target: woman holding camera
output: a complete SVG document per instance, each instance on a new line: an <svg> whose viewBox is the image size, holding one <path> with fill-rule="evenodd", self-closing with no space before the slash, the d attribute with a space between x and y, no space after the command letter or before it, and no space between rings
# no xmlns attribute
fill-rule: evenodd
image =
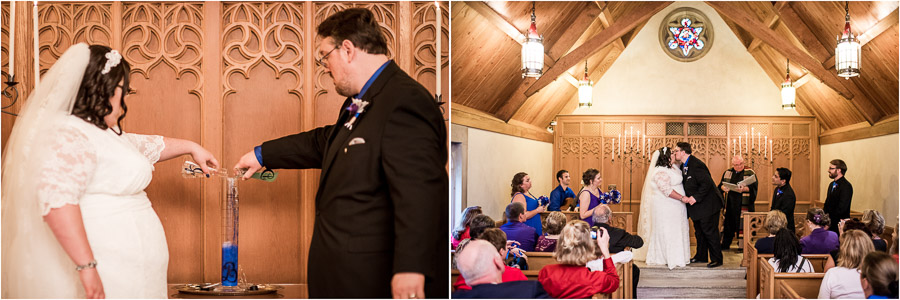
<svg viewBox="0 0 900 300"><path fill-rule="evenodd" d="M548 265L541 269L538 279L547 293L553 298L590 298L597 293L611 293L617 290L619 286L619 277L609 251L609 235L606 229L601 227L596 231L597 239L593 240L591 236L591 230L586 222L579 220L572 220L565 226L560 235L554 256L560 264Z"/></svg>

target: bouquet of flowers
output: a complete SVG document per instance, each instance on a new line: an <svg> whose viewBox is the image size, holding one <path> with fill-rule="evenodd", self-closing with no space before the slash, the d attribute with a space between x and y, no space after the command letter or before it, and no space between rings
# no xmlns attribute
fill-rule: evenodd
<svg viewBox="0 0 900 300"><path fill-rule="evenodd" d="M549 204L549 199L545 196L541 196L537 199L538 201L540 206L545 206Z"/></svg>
<svg viewBox="0 0 900 300"><path fill-rule="evenodd" d="M600 198L600 202L603 204L619 204L621 201L621 193L617 190L612 190L606 193L601 193Z"/></svg>

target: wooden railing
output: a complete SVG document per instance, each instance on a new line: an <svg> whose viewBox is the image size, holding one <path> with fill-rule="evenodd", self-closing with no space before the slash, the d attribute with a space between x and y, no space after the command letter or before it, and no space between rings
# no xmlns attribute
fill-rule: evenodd
<svg viewBox="0 0 900 300"><path fill-rule="evenodd" d="M608 224L613 227L620 228L625 230L629 233L634 234L636 233L636 229L634 225L633 214L632 212L613 212L611 219ZM567 221L576 220L581 220L579 212L561 212L567 217ZM552 212L540 212L542 223L543 225L543 220Z"/></svg>
<svg viewBox="0 0 900 300"><path fill-rule="evenodd" d="M760 299L767 299L782 298L786 297L778 293L781 289L776 289L782 282L788 285L795 291L798 296L808 298L816 298L818 295L819 288L824 277L825 273L776 273L774 269L766 260L768 258L760 257L758 259L760 278Z"/></svg>

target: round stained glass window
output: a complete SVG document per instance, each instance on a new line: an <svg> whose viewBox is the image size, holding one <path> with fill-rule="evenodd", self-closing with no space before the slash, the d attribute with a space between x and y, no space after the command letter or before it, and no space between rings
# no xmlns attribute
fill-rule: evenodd
<svg viewBox="0 0 900 300"><path fill-rule="evenodd" d="M678 61L685 62L690 62L699 59L705 55L713 45L714 33L711 23L703 13L696 9L688 7L683 7L674 10L666 16L660 24L659 35L660 44L664 51L672 58Z"/></svg>

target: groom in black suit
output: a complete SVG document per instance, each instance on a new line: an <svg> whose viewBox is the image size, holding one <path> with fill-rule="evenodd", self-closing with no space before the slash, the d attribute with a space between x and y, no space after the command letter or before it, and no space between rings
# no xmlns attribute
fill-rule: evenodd
<svg viewBox="0 0 900 300"><path fill-rule="evenodd" d="M242 157L235 169L248 169L245 179L263 166L273 169L322 169L315 201L315 220L308 261L308 291L311 298L447 298L449 277L445 234L448 222L447 130L441 112L431 93L387 57L387 43L371 11L359 7L334 13L318 26L317 33L322 39L315 52L317 60L333 79L337 93L347 97L335 124L265 142Z"/></svg>
<svg viewBox="0 0 900 300"><path fill-rule="evenodd" d="M718 226L719 220L719 214L723 206L724 199L715 184L706 165L698 158L692 156L691 144L685 142L678 142L674 150L677 159L682 162L683 183L685 192L682 202L686 203L688 215L693 221L697 246L697 252L690 262L709 262L707 266L711 268L721 266L723 262Z"/></svg>

